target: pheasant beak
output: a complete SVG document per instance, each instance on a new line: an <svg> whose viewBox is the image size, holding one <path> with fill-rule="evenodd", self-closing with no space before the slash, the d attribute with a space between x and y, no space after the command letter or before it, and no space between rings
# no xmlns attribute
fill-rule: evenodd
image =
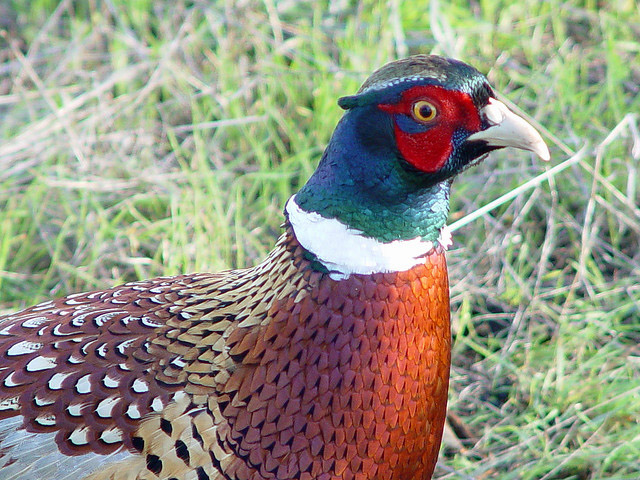
<svg viewBox="0 0 640 480"><path fill-rule="evenodd" d="M539 156L542 160L547 161L550 159L550 153L544 141L538 132L527 122L521 117L509 110L505 104L491 97L488 104L481 111L481 115L486 119L490 126L484 130L473 134L468 137L466 141L483 141L487 146L496 148L511 147L528 150Z"/></svg>

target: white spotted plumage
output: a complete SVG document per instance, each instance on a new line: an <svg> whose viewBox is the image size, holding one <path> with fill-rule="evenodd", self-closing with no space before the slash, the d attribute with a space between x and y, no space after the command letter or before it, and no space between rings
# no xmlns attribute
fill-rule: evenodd
<svg viewBox="0 0 640 480"><path fill-rule="evenodd" d="M91 387L90 374L86 374L77 380L75 385L75 389L78 394L87 394L91 391Z"/></svg>
<svg viewBox="0 0 640 480"><path fill-rule="evenodd" d="M20 415L0 420L0 432L4 432L0 439L0 479L5 480L20 480L24 479L37 480L77 480L96 470L104 468L112 463L123 460L133 455L127 451L121 451L107 455L101 455L89 452L80 457L65 455L58 451L55 440L56 432L44 433L32 433L22 429L23 417ZM116 431L107 435L107 439L115 439ZM26 456L23 452L30 452Z"/></svg>
<svg viewBox="0 0 640 480"><path fill-rule="evenodd" d="M22 326L25 328L36 328L50 321L51 320L44 316L35 316L37 317L33 317L26 319L23 323L22 321Z"/></svg>
<svg viewBox="0 0 640 480"><path fill-rule="evenodd" d="M55 368L57 365L55 358L48 357L42 356L37 356L28 362L25 367L28 372L32 372L50 369Z"/></svg>
<svg viewBox="0 0 640 480"><path fill-rule="evenodd" d="M118 403L120 402L120 398L114 397L108 397L100 402L97 406L96 411L97 415L102 418L111 418L113 410Z"/></svg>
<svg viewBox="0 0 640 480"><path fill-rule="evenodd" d="M137 379L133 382L132 386L132 390L137 393L143 393L148 391L148 383L145 381L141 379Z"/></svg>
<svg viewBox="0 0 640 480"><path fill-rule="evenodd" d="M43 343L33 342L25 340L14 344L8 349L6 354L9 356L18 356L23 355L30 354L41 349L44 345Z"/></svg>

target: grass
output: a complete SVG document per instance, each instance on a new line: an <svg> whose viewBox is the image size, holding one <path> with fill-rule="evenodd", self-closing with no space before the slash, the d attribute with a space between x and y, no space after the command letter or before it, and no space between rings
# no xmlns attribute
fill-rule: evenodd
<svg viewBox="0 0 640 480"><path fill-rule="evenodd" d="M561 163L584 147L580 158L568 168L459 229L449 255L454 333L450 412L455 440L447 441L435 477L442 479L637 479L640 471L640 218L638 181L640 86L640 13L634 1L411 1L298 2L288 1L35 1L28 3L10 0L0 5L0 311L10 311L46 298L146 277L250 265L264 257L278 236L282 206L312 172L340 114L336 97L354 92L371 70L396 57L424 51L456 56L485 71L495 88L541 126L552 149L552 165ZM455 182L450 221L458 220L548 168L522 152L504 151L464 174Z"/></svg>

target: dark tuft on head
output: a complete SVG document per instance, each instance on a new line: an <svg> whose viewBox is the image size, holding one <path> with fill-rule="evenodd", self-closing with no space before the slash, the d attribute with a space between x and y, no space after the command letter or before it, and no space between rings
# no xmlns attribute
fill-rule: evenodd
<svg viewBox="0 0 640 480"><path fill-rule="evenodd" d="M460 61L435 55L416 55L387 64L374 72L363 84L356 95L341 98L338 103L344 110L373 103L380 103L390 101L409 85L439 85L447 89L463 91L469 94L478 108L485 106L489 97L494 95L484 75L474 68Z"/></svg>

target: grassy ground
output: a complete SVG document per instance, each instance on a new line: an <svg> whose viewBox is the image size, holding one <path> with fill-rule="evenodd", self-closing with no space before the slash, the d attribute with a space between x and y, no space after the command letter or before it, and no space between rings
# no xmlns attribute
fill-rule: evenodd
<svg viewBox="0 0 640 480"><path fill-rule="evenodd" d="M457 56L487 73L495 88L539 123L552 149L552 165L561 163L585 146L573 165L457 231L450 255L454 341L451 404L453 429L435 476L444 479L639 479L640 473L640 222L638 174L640 136L630 113L640 112L640 13L635 1L405 1L159 1L97 0L90 2L46 0L6 0L0 4L0 311L8 311L50 297L156 275L250 265L266 255L278 234L283 203L310 175L340 114L335 98L354 92L369 72L387 61L410 53L431 52ZM455 184L451 217L455 221L548 168L521 152L505 151L463 175Z"/></svg>

